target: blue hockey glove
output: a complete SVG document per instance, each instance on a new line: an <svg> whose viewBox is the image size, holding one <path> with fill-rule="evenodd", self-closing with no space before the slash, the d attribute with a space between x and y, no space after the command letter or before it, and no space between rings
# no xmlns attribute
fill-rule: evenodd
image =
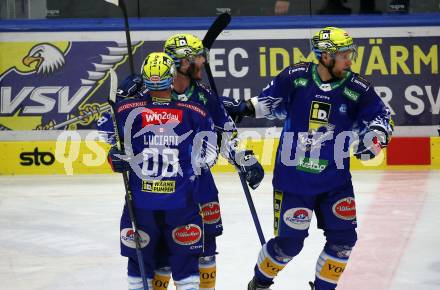
<svg viewBox="0 0 440 290"><path fill-rule="evenodd" d="M247 182L252 189L256 189L261 182L264 176L264 170L262 166L255 157L252 150L241 151L236 153L235 158L235 164L238 169L240 173L244 174Z"/></svg>
<svg viewBox="0 0 440 290"><path fill-rule="evenodd" d="M107 158L108 161L111 166L113 172L121 173L128 168L128 166L127 162L121 159L117 156L115 155L124 155L124 152L123 152L119 150L114 146L112 146L108 153Z"/></svg>
<svg viewBox="0 0 440 290"><path fill-rule="evenodd" d="M139 92L143 86L143 80L141 75L134 74L129 76L118 86L116 97L120 98L124 98L132 96Z"/></svg>
<svg viewBox="0 0 440 290"><path fill-rule="evenodd" d="M371 126L366 133L359 136L359 143L356 152L353 154L356 158L364 161L372 159L379 154L381 150L387 146L390 138L388 134L382 127L376 126Z"/></svg>
<svg viewBox="0 0 440 290"><path fill-rule="evenodd" d="M235 123L240 123L243 117L246 116L252 116L255 114L254 109L251 103L247 101L241 100L235 100L234 98L226 97L219 97L222 102L226 110L231 117L233 119Z"/></svg>

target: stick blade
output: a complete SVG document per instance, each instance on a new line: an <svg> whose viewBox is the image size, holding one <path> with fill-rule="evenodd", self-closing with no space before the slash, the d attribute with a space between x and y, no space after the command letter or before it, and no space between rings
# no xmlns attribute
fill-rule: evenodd
<svg viewBox="0 0 440 290"><path fill-rule="evenodd" d="M203 42L204 47L210 49L218 36L223 30L227 27L231 20L231 15L226 12L219 15L214 22L210 27L205 36L202 42Z"/></svg>
<svg viewBox="0 0 440 290"><path fill-rule="evenodd" d="M105 1L114 5L119 6L119 0L105 0Z"/></svg>
<svg viewBox="0 0 440 290"><path fill-rule="evenodd" d="M110 78L110 85L109 98L109 102L111 103L115 103L116 101L117 88L118 84L118 80L116 72L112 69L109 70Z"/></svg>

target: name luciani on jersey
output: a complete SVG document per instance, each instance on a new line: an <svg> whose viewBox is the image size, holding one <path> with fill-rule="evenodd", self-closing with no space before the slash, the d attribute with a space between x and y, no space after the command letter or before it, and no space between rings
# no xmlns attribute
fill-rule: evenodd
<svg viewBox="0 0 440 290"><path fill-rule="evenodd" d="M182 120L182 111L178 110L170 109L165 113L161 112L159 113L154 109L147 109L140 107L131 111L128 116L124 125L124 132L125 154L118 157L128 162L132 170L140 179L145 181L143 187L146 191L148 187L162 193L168 193L173 190L174 185L156 182L164 178L170 178L178 175L183 176L182 169L179 160L177 146L193 133L192 129L181 135L177 134L174 129ZM191 164L196 175L200 174L200 167L202 163L214 164L217 155L216 150L208 143L216 144L216 133L209 131L202 131L197 133L192 141L192 155ZM142 152L135 155L132 146L132 138L136 138L142 136L144 145L147 145ZM135 119L138 115L142 115L143 128L132 136L132 129ZM161 155L163 167L153 166L152 168L148 165L149 161L157 162Z"/></svg>

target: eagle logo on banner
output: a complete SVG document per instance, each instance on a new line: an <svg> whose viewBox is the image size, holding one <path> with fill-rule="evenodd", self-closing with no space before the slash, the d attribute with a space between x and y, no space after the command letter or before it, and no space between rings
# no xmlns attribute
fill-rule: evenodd
<svg viewBox="0 0 440 290"><path fill-rule="evenodd" d="M108 86L108 70L111 68L115 69L127 61L127 49L125 43L109 42L92 42L76 41L74 42L6 42L0 43L0 56L2 60L0 66L0 130L39 130L90 129L103 112L110 108L107 104ZM143 43L139 42L133 44L134 51Z"/></svg>

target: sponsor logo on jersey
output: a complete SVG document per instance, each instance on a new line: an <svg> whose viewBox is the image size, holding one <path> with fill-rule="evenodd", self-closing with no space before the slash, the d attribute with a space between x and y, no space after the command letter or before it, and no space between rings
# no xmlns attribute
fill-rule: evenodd
<svg viewBox="0 0 440 290"><path fill-rule="evenodd" d="M356 208L355 199L352 197L348 197L339 200L333 205L332 210L335 216L336 216L341 219L346 220L352 220L356 219Z"/></svg>
<svg viewBox="0 0 440 290"><path fill-rule="evenodd" d="M205 105L206 105L206 104L208 101L208 99L206 98L204 93L203 92L199 92L198 95L198 97L199 101Z"/></svg>
<svg viewBox="0 0 440 290"><path fill-rule="evenodd" d="M298 87L306 87L308 83L308 80L304 78L295 78L293 82L295 87L297 88Z"/></svg>
<svg viewBox="0 0 440 290"><path fill-rule="evenodd" d="M306 71L306 67L302 66L298 67L293 67L289 69L289 74L293 74L299 71Z"/></svg>
<svg viewBox="0 0 440 290"><path fill-rule="evenodd" d="M354 91L349 89L346 87L344 87L343 94L346 97L351 100L356 102L358 99L360 94Z"/></svg>
<svg viewBox="0 0 440 290"><path fill-rule="evenodd" d="M159 193L166 194L174 193L176 188L174 180L142 180L142 188L141 190L145 192Z"/></svg>
<svg viewBox="0 0 440 290"><path fill-rule="evenodd" d="M365 89L367 89L368 86L363 82L359 80L354 77L353 76L352 81L360 86Z"/></svg>
<svg viewBox="0 0 440 290"><path fill-rule="evenodd" d="M280 221L281 209L283 196L283 192L275 190L274 193L274 204L273 202L274 210L274 235L278 237L278 233Z"/></svg>
<svg viewBox="0 0 440 290"><path fill-rule="evenodd" d="M315 159L307 157L304 157L299 161L297 167L296 165L296 169L302 171L310 173L318 174L322 172L326 168L328 164L328 160L319 159Z"/></svg>
<svg viewBox="0 0 440 290"><path fill-rule="evenodd" d="M309 130L316 130L320 127L329 123L329 120L331 108L331 104L323 102L313 101L312 102L310 111L309 122Z"/></svg>
<svg viewBox="0 0 440 290"><path fill-rule="evenodd" d="M283 218L284 222L290 227L294 229L301 230L305 230L309 228L312 216L312 212L310 209L306 208L293 208L288 210L284 213Z"/></svg>
<svg viewBox="0 0 440 290"><path fill-rule="evenodd" d="M217 202L211 202L203 205L201 207L202 212L203 216L203 222L207 224L214 224L220 221L221 216L219 203Z"/></svg>
<svg viewBox="0 0 440 290"><path fill-rule="evenodd" d="M346 114L347 112L347 105L345 104L341 104L341 106L339 108L339 112L342 114Z"/></svg>
<svg viewBox="0 0 440 290"><path fill-rule="evenodd" d="M321 95L317 94L316 96L315 94L315 98L320 99L330 100L330 97L325 95Z"/></svg>
<svg viewBox="0 0 440 290"><path fill-rule="evenodd" d="M172 235L173 239L177 244L182 245L190 245L195 244L201 240L202 234L201 228L198 225L194 224L190 224L176 228L172 231Z"/></svg>
<svg viewBox="0 0 440 290"><path fill-rule="evenodd" d="M151 124L157 125L171 123L181 123L183 114L182 110L175 109L161 108L151 108L142 113L142 126L144 127L148 125L153 125Z"/></svg>
<svg viewBox="0 0 440 290"><path fill-rule="evenodd" d="M177 103L176 105L181 107L185 107L194 111L198 113L204 117L206 116L206 112L197 106L191 104L185 103Z"/></svg>
<svg viewBox="0 0 440 290"><path fill-rule="evenodd" d="M128 109L131 109L139 107L144 107L148 104L147 103L146 101L141 101L137 102L132 102L125 104L121 105L117 110L117 113L119 113Z"/></svg>
<svg viewBox="0 0 440 290"><path fill-rule="evenodd" d="M120 237L122 244L130 248L136 249L135 238L135 233L132 228L125 228L121 230ZM149 244L150 240L150 236L145 232L141 230L137 230L140 238L140 244L141 248L145 247Z"/></svg>

